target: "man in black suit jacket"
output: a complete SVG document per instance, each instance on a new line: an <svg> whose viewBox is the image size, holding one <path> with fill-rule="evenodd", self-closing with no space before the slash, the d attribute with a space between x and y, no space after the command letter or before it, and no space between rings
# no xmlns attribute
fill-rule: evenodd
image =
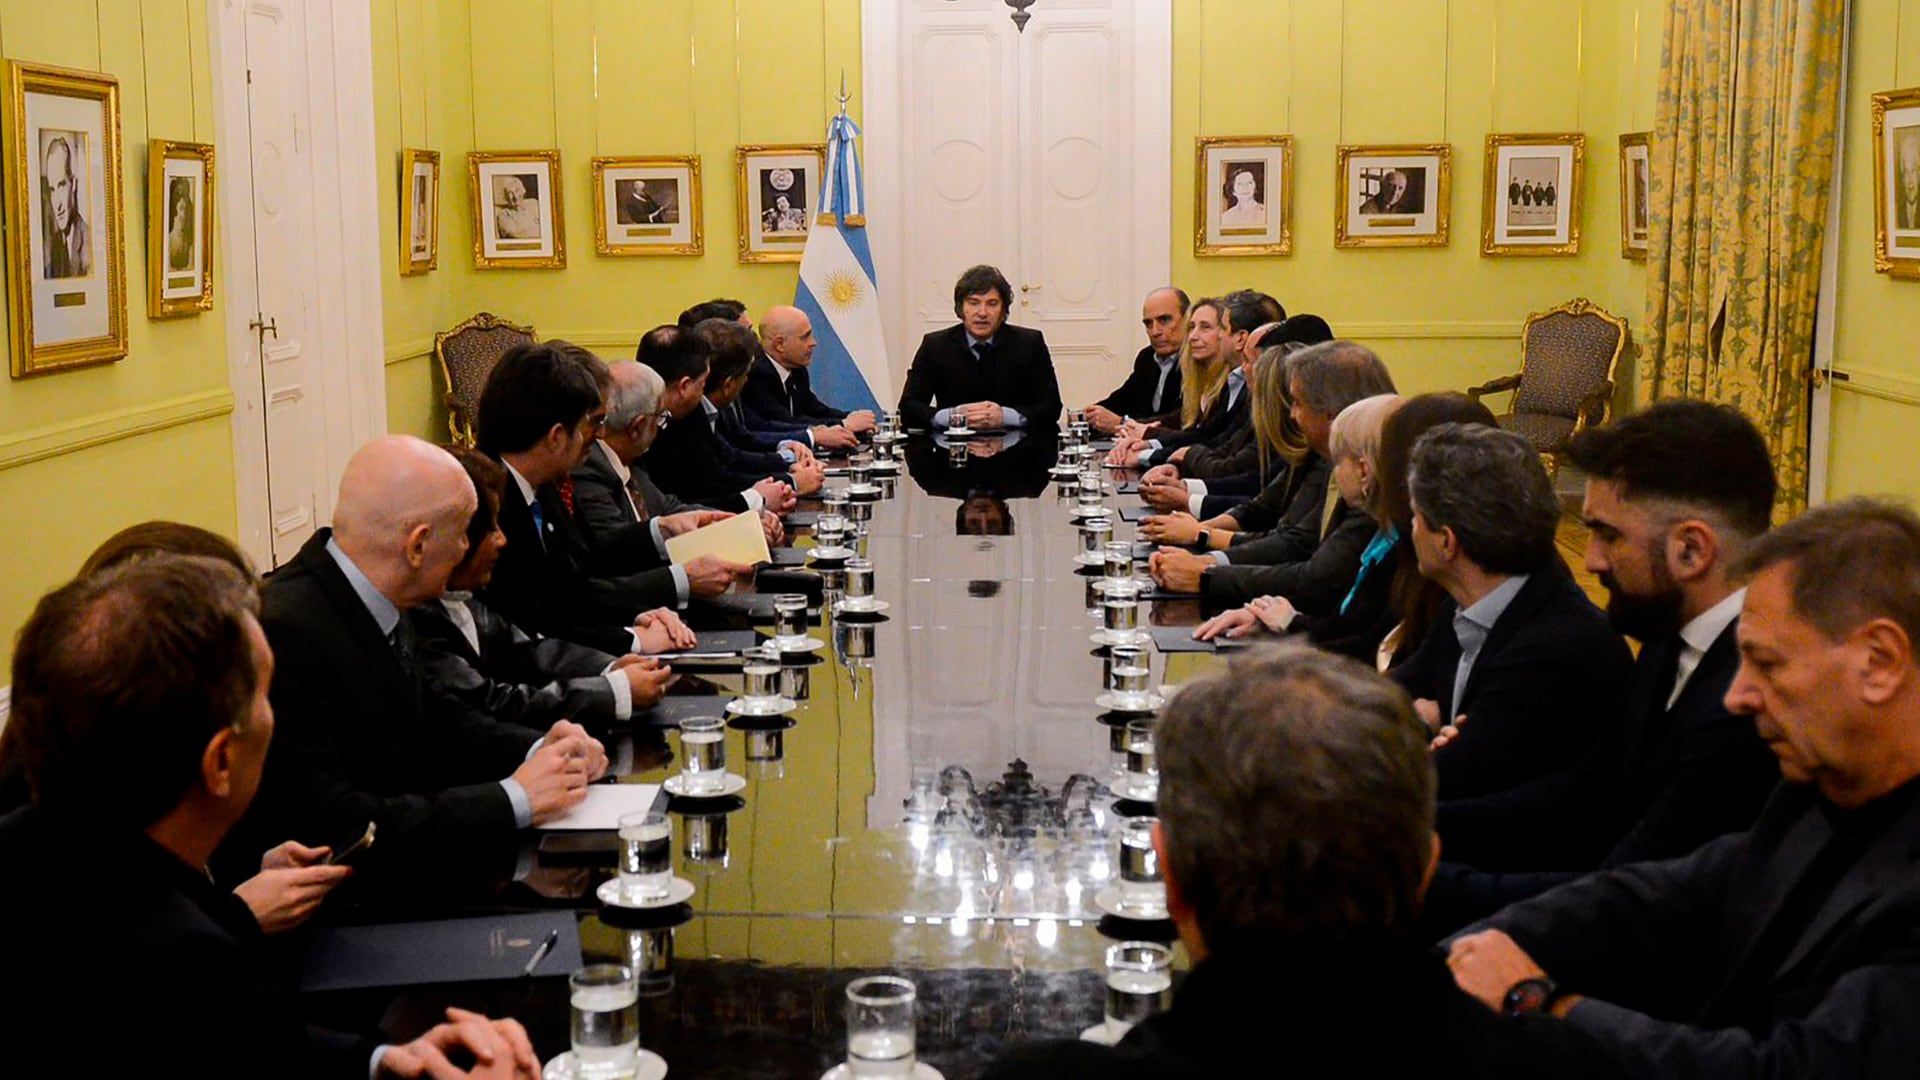
<svg viewBox="0 0 1920 1080"><path fill-rule="evenodd" d="M1564 838L1532 836L1524 826L1541 815L1563 819L1585 808L1567 805L1560 777L1575 771L1606 729L1624 710L1633 655L1569 574L1554 545L1560 507L1538 453L1512 432L1452 423L1432 427L1415 444L1410 471L1413 541L1420 571L1450 597L1417 650L1392 672L1440 738L1433 756L1440 780L1440 835L1449 855L1483 870L1552 869L1563 857Z"/></svg>
<svg viewBox="0 0 1920 1080"><path fill-rule="evenodd" d="M1011 286L997 268L981 265L963 272L954 289L954 305L960 324L926 335L913 358L898 407L905 425L917 428L946 428L957 413L965 426L979 430L1056 427L1062 405L1055 371L1042 333L1006 323L1011 303Z"/></svg>
<svg viewBox="0 0 1920 1080"><path fill-rule="evenodd" d="M278 727L259 799L241 834L257 838L290 836L307 844L344 844L375 822L380 840L361 866L397 866L460 843L502 841L519 828L563 814L585 797L585 784L605 770L605 751L581 727L562 720L544 732L501 722L437 691L424 671L410 609L440 596L467 547L466 529L478 500L463 468L446 452L412 437L389 435L357 451L344 471L332 530L320 529L263 589L262 623L280 661L271 693Z"/></svg>
<svg viewBox="0 0 1920 1080"><path fill-rule="evenodd" d="M1189 351L1195 360L1203 363L1216 356L1229 369L1223 386L1211 405L1190 428L1155 435L1146 430L1147 424L1124 425L1106 462L1114 467L1147 467L1182 460L1189 446L1220 446L1251 422L1250 378L1256 351L1248 345L1254 332L1268 323L1277 323L1285 317L1283 308L1273 297L1251 290L1239 290L1222 298L1199 301L1190 313Z"/></svg>
<svg viewBox="0 0 1920 1080"><path fill-rule="evenodd" d="M1732 407L1674 398L1583 434L1568 455L1589 477L1582 514L1590 534L1585 563L1609 591L1608 616L1613 629L1642 641L1626 712L1604 734L1560 804L1578 809L1570 819L1539 816L1503 824L1554 840L1564 870L1494 875L1445 862L1428 899L1429 924L1441 934L1594 869L1686 855L1713 838L1750 827L1779 777L1777 764L1749 718L1731 713L1723 700L1738 665L1736 633L1745 590L1736 587L1732 563L1769 526L1776 486L1769 450L1753 424Z"/></svg>
<svg viewBox="0 0 1920 1080"><path fill-rule="evenodd" d="M0 819L0 858L8 883L0 893L0 924L9 934L7 976L0 983L0 1039L6 1040L9 1075L72 1074L80 1058L138 1057L139 1071L222 1078L278 1075L366 1080L371 1076L419 1075L423 1061L456 1048L538 1070L517 1023L466 1015L407 1045L376 1047L373 1040L308 1029L268 971L261 928L244 902L214 883L207 862L254 798L270 748L280 753L268 687L275 682L275 656L254 614L259 601L251 581L236 569L211 559L158 554L72 582L43 598L20 635L14 661L10 727L29 774L35 801ZM100 994L102 971L112 971L115 994L131 995L114 1008L111 1047L99 1048L98 1011L77 1007ZM98 888L102 852L112 852L114 886Z"/></svg>
<svg viewBox="0 0 1920 1080"><path fill-rule="evenodd" d="M820 399L810 386L809 369L817 345L810 318L797 307L777 305L768 310L759 323L759 343L740 402L748 413L762 423L800 427L808 432L814 449L846 449L856 444L860 434L874 430L876 421L872 410L844 411Z"/></svg>
<svg viewBox="0 0 1920 1080"><path fill-rule="evenodd" d="M1169 915L1195 966L1166 1011L1136 1024L1112 1047L1076 1040L1013 1047L986 1072L988 1080L1051 1080L1062 1077L1152 1078L1251 1075L1250 1063L1274 1061L1272 1072L1305 1078L1423 1076L1595 1077L1617 1075L1592 1039L1543 1019L1506 1019L1489 1012L1451 985L1439 958L1413 934L1426 876L1437 854L1432 834L1434 782L1424 735L1395 686L1359 664L1297 644L1229 660L1226 671L1186 683L1155 733L1160 782L1154 843Z"/></svg>
<svg viewBox="0 0 1920 1080"><path fill-rule="evenodd" d="M1129 418L1151 423L1179 413L1182 399L1182 383L1179 365L1181 348L1187 336L1187 319L1190 301L1185 291L1167 286L1149 293L1143 302L1142 321L1150 342L1137 354L1128 378L1116 390L1085 410L1088 421L1097 432L1111 435Z"/></svg>
<svg viewBox="0 0 1920 1080"><path fill-rule="evenodd" d="M1819 507L1757 540L1741 564L1751 574L1738 633L1743 663L1727 694L1729 707L1751 716L1778 759L1785 782L1751 830L1717 839L1688 857L1605 870L1503 911L1482 931L1455 940L1449 960L1460 985L1488 1003L1520 998L1597 1037L1632 1076L1788 1076L1905 1077L1920 1057L1920 1027L1911 1022L1912 1002L1920 998L1920 673L1913 648L1920 637L1913 582L1920 579L1920 519L1904 506L1858 499Z"/></svg>

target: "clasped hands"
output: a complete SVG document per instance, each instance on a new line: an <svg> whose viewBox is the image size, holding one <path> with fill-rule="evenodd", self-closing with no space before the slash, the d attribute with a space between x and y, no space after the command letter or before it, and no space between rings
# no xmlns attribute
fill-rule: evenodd
<svg viewBox="0 0 1920 1080"><path fill-rule="evenodd" d="M490 1019L484 1015L450 1007L446 1012L447 1021L407 1044L387 1046L380 1057L377 1076L410 1079L426 1076L439 1080L458 1080L469 1076L481 1080L537 1080L543 1073L524 1028L512 1018ZM451 1062L449 1053L458 1049L474 1060L470 1068L462 1069Z"/></svg>
<svg viewBox="0 0 1920 1080"><path fill-rule="evenodd" d="M1003 407L997 403L989 401L982 401L952 406L949 410L949 426L957 421L965 428L976 430L1002 430L1005 426L1005 419Z"/></svg>
<svg viewBox="0 0 1920 1080"><path fill-rule="evenodd" d="M1204 622L1195 629L1193 636L1196 640L1209 641L1220 637L1241 638L1264 628L1267 632L1280 633L1287 629L1298 613L1288 599L1277 596L1261 596L1241 607L1224 612Z"/></svg>
<svg viewBox="0 0 1920 1080"><path fill-rule="evenodd" d="M1149 561L1149 573L1162 588L1172 592L1194 593L1200 590L1201 579L1207 569L1216 564L1211 558L1173 547L1162 547L1151 555Z"/></svg>
<svg viewBox="0 0 1920 1080"><path fill-rule="evenodd" d="M608 762L604 746L579 725L569 720L562 720L555 723L532 754L511 776L528 795L534 824L542 824L564 815L585 800L588 784L605 774Z"/></svg>

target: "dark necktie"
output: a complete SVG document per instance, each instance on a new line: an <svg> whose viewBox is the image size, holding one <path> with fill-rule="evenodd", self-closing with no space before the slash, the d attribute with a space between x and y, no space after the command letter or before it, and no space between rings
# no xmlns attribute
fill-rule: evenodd
<svg viewBox="0 0 1920 1080"><path fill-rule="evenodd" d="M635 477L630 476L626 488L635 512L637 522L643 523L650 519L650 512L646 502L645 493L637 482Z"/></svg>
<svg viewBox="0 0 1920 1080"><path fill-rule="evenodd" d="M404 614L388 635L388 640L402 669L410 677L415 670L416 654L416 637L410 624Z"/></svg>
<svg viewBox="0 0 1920 1080"><path fill-rule="evenodd" d="M543 509L536 496L529 504L530 513L535 526L536 538L544 550L545 544L545 526Z"/></svg>

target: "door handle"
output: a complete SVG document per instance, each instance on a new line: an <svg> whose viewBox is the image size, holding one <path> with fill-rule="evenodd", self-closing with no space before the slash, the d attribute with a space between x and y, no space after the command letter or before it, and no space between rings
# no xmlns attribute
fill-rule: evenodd
<svg viewBox="0 0 1920 1080"><path fill-rule="evenodd" d="M259 317L248 324L250 329L259 334L272 334L277 342L277 320L268 319L263 321Z"/></svg>
<svg viewBox="0 0 1920 1080"><path fill-rule="evenodd" d="M1020 286L1020 290L1024 293L1041 290L1042 286L1037 284L1024 284Z"/></svg>

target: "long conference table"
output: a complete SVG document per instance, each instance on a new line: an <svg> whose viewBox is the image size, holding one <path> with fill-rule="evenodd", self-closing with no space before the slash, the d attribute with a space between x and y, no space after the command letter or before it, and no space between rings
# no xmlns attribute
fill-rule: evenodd
<svg viewBox="0 0 1920 1080"><path fill-rule="evenodd" d="M886 611L854 621L825 610L812 632L823 648L784 659L783 683L798 703L783 731L727 731L728 770L746 777L745 791L725 803L675 804L674 873L696 886L687 905L639 912L603 910L594 889L614 875L612 834L530 834L513 858L476 859L473 876L450 875L330 904L322 922L356 924L481 917L540 912L576 917L584 961L629 963L641 974L640 1041L683 1077L815 1078L844 1059L844 986L861 973L903 973L918 984L918 1056L954 1079L976 1075L1005 1045L1026 1039L1073 1036L1102 1019L1105 947L1118 938L1172 939L1171 924L1113 920L1095 902L1116 880L1116 763L1109 716L1095 703L1105 675L1090 584L1101 571L1076 564L1081 545L1069 493L1049 475L1057 442L1045 434L979 441L962 450L919 433L908 439L897 479L884 480L863 540ZM521 1019L543 1061L569 1048L567 972L546 965L536 977L391 986L302 994L310 1020L408 1038L452 1004ZM677 739L666 729L639 725L608 743L630 770L619 782L657 783L679 771ZM1218 662L1215 656L1149 651L1153 684L1176 684ZM1142 605L1142 625L1191 626L1201 617L1197 600L1165 600ZM671 693L738 694L738 669L685 674ZM1109 506L1139 505L1137 497L1108 495ZM1114 517L1116 538L1135 529Z"/></svg>

